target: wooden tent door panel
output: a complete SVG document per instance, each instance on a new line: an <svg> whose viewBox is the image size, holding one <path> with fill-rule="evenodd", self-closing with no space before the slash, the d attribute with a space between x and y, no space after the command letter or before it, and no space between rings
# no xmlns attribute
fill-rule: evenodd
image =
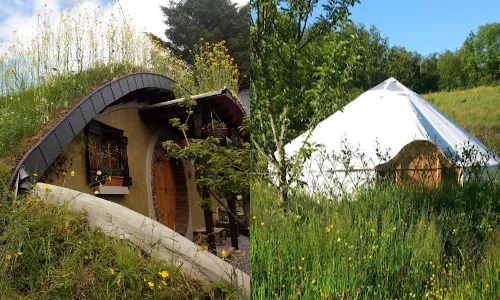
<svg viewBox="0 0 500 300"><path fill-rule="evenodd" d="M171 164L171 162L164 157L165 153L163 149L156 147L153 162L154 189L156 197L156 203L158 216L158 220L163 224L172 229L174 229L176 214L176 189L174 173Z"/></svg>

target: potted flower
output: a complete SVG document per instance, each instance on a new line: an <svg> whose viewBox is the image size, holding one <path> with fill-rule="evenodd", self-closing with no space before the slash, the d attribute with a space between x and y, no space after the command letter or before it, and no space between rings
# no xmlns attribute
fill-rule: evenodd
<svg viewBox="0 0 500 300"><path fill-rule="evenodd" d="M116 166L112 167L104 166L102 172L103 177L105 180L101 183L105 186L123 186L124 177L121 175L123 175L123 171L120 167Z"/></svg>
<svg viewBox="0 0 500 300"><path fill-rule="evenodd" d="M209 123L204 125L202 129L202 133L205 138L209 136L212 136L218 138L223 138L227 136L227 132L228 130L226 125L227 124L213 120Z"/></svg>

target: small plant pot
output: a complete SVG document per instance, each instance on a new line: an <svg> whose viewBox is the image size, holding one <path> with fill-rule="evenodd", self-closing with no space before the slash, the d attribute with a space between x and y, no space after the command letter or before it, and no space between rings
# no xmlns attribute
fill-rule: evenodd
<svg viewBox="0 0 500 300"><path fill-rule="evenodd" d="M216 128L212 129L206 129L202 131L202 134L204 138L209 137L207 136L212 136L214 137L223 139L224 138L227 136L228 129L226 128Z"/></svg>
<svg viewBox="0 0 500 300"><path fill-rule="evenodd" d="M103 186L123 186L124 178L125 177L117 176L110 176L110 178L108 178L103 182Z"/></svg>

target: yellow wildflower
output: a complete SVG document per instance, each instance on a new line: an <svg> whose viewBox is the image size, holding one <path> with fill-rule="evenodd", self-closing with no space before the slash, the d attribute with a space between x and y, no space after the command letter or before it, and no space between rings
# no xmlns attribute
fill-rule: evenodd
<svg viewBox="0 0 500 300"><path fill-rule="evenodd" d="M42 187L46 190L50 189L48 188L50 187L46 184Z"/></svg>
<svg viewBox="0 0 500 300"><path fill-rule="evenodd" d="M148 285L150 288L154 288L154 283L152 282L148 282Z"/></svg>
<svg viewBox="0 0 500 300"><path fill-rule="evenodd" d="M222 258L227 258L227 254L228 255L226 251L224 250L222 250L221 255L222 253Z"/></svg>
<svg viewBox="0 0 500 300"><path fill-rule="evenodd" d="M115 275L116 273L114 269L113 268L109 268L111 275Z"/></svg>
<svg viewBox="0 0 500 300"><path fill-rule="evenodd" d="M98 170L97 172L97 176L98 174L99 176L103 174L102 173L101 170Z"/></svg>
<svg viewBox="0 0 500 300"><path fill-rule="evenodd" d="M6 260L9 260L13 257L9 254L6 255Z"/></svg>
<svg viewBox="0 0 500 300"><path fill-rule="evenodd" d="M95 196L96 195L99 194L99 191L94 191Z"/></svg>
<svg viewBox="0 0 500 300"><path fill-rule="evenodd" d="M167 278L169 275L168 271L164 270L162 272L158 272L159 275L164 278Z"/></svg>
<svg viewBox="0 0 500 300"><path fill-rule="evenodd" d="M75 176L75 171L73 171L69 174L73 177Z"/></svg>

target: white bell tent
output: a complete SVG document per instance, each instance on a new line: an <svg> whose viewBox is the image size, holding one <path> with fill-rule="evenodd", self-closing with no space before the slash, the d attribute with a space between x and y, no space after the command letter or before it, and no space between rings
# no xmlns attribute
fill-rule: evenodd
<svg viewBox="0 0 500 300"><path fill-rule="evenodd" d="M328 187L334 182L342 184L343 188L348 191L369 179L375 175L375 167L383 162L377 153L385 152L388 158L394 158L403 147L415 141L429 141L438 147L450 162L453 157L459 159L454 161L454 165L461 168L466 167L464 162L460 160L464 152L470 149L475 149L473 160L480 161L488 168L499 168L500 158L470 134L452 121L423 98L393 78L390 78L362 94L343 108L321 122L310 132L306 132L285 146L285 154L289 157L299 150L308 136L307 142L324 145L323 153L340 153L347 148L345 142L356 149L361 156L351 158L348 166L343 163L334 162L330 159L320 158L317 151L306 161L302 170L301 179L312 188ZM347 178L346 174L347 168L351 174L356 174L356 169L369 170Z"/></svg>

